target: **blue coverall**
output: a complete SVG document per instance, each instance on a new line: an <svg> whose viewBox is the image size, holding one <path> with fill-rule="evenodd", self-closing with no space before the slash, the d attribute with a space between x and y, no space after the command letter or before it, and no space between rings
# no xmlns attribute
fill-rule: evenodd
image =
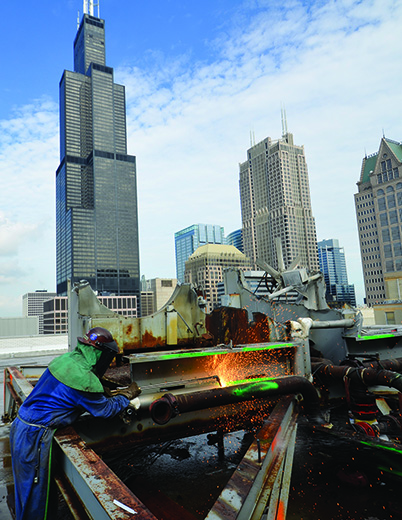
<svg viewBox="0 0 402 520"><path fill-rule="evenodd" d="M122 395L107 399L102 393L88 392L74 389L59 381L47 369L20 408L18 414L11 427L10 436L10 442L15 489L15 498L16 520L49 520L48 511L50 473L50 457L53 435L56 428L60 428L70 425L85 411L97 417L109 418L114 416L126 408L129 404L129 399Z"/></svg>

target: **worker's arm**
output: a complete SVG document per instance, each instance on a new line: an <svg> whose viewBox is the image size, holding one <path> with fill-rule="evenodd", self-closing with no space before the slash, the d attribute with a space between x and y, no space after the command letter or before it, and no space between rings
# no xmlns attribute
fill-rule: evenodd
<svg viewBox="0 0 402 520"><path fill-rule="evenodd" d="M130 402L128 398L122 395L118 395L111 398L106 398L103 394L97 393L92 393L77 391L77 405L81 407L95 417L101 417L108 418L116 415L123 410L128 407Z"/></svg>

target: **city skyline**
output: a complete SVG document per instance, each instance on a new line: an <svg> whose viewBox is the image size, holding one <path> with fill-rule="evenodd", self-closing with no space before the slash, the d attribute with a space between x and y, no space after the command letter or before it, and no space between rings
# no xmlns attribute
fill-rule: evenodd
<svg viewBox="0 0 402 520"><path fill-rule="evenodd" d="M175 276L174 232L192 222L218 222L227 230L239 229L241 222L238 183L238 163L244 160L244 150L249 147L251 132L257 142L267 135L280 135L280 104L285 103L289 130L304 144L309 171L312 207L319 241L324 236L338 236L347 254L349 281L355 284L359 304L363 298L363 281L353 197L363 155L377 151L382 134L402 141L398 110L400 94L399 50L401 41L402 2L380 1L290 2L277 7L263 0L257 3L206 0L201 6L186 0L178 7L169 2L142 3L101 0L100 15L106 21L107 59L115 68L115 82L126 85L128 149L137 156L141 271L147 278ZM82 2L73 0L56 4L46 0L38 5L27 3L18 13L18 32L10 22L16 15L11 3L2 6L1 38L3 70L12 71L0 83L0 170L3 182L0 210L0 316L20 315L22 294L40 289L55 290L55 243L54 172L58 164L58 83L62 66L72 62L71 43L77 28L77 10L82 11ZM383 70L393 70L386 82L383 78Z"/></svg>

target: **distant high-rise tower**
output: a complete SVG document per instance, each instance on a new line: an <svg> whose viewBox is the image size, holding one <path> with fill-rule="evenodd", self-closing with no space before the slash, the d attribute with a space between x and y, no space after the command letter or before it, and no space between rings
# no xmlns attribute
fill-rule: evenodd
<svg viewBox="0 0 402 520"><path fill-rule="evenodd" d="M225 239L225 243L228 245L232 245L238 249L239 251L243 252L243 244L242 229L238 229L228 234Z"/></svg>
<svg viewBox="0 0 402 520"><path fill-rule="evenodd" d="M304 153L304 147L294 145L292 133L288 133L285 124L283 138L273 141L269 137L251 147L247 152L247 161L240 164L240 193L242 217L244 254L251 259L255 268L258 260L262 260L272 266L277 268L276 237L281 239L282 251L285 268L289 266L299 256L299 265L314 271L319 270L315 222L312 214L307 166Z"/></svg>
<svg viewBox="0 0 402 520"><path fill-rule="evenodd" d="M339 246L339 241L334 239L318 241L318 250L320 269L324 276L326 287L326 298L329 303L334 302L341 304L346 303L352 306L356 306L355 290L353 284L349 284L348 281L344 249Z"/></svg>
<svg viewBox="0 0 402 520"><path fill-rule="evenodd" d="M402 143L383 137L377 152L363 158L360 179L357 184L358 192L355 196L355 202L366 296L366 303L370 305L388 300L402 300L402 237L401 233L402 217Z"/></svg>
<svg viewBox="0 0 402 520"><path fill-rule="evenodd" d="M73 282L86 279L94 290L122 295L140 295L136 170L135 157L127 154L125 102L125 87L114 83L113 69L105 65L105 21L93 15L94 2L86 0L84 4L85 11L74 40L74 72L65 70L60 82L60 164L56 173L56 222L57 294L62 295L66 294L68 278Z"/></svg>
<svg viewBox="0 0 402 520"><path fill-rule="evenodd" d="M191 254L195 252L198 247L207 244L225 244L224 232L224 228L218 225L195 224L179 231L175 233L175 248L177 281L184 283L185 263Z"/></svg>

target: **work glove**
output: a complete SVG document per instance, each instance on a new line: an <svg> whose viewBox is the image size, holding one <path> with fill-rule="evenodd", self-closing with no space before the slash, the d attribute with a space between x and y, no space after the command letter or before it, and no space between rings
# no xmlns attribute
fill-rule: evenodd
<svg viewBox="0 0 402 520"><path fill-rule="evenodd" d="M122 395L128 398L130 401L139 395L140 395L141 391L136 382L132 382L127 388L125 388L114 390L111 391L111 395L114 396L118 395Z"/></svg>

